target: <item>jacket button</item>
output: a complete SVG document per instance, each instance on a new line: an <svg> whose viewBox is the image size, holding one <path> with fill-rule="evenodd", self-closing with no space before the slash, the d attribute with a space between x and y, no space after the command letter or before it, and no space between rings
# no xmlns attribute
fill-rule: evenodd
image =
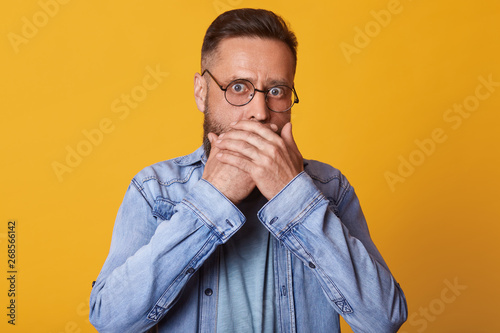
<svg viewBox="0 0 500 333"><path fill-rule="evenodd" d="M210 296L213 294L213 290L211 288L207 288L205 291L205 295Z"/></svg>
<svg viewBox="0 0 500 333"><path fill-rule="evenodd" d="M192 268L190 268L185 272L189 274L195 273L193 272L195 271L194 268L190 267Z"/></svg>
<svg viewBox="0 0 500 333"><path fill-rule="evenodd" d="M317 267L311 262L309 262L309 267L313 269Z"/></svg>

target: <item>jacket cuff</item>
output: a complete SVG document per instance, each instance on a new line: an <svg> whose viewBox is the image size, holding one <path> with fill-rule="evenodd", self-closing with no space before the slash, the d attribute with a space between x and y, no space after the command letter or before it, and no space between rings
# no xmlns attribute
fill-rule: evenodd
<svg viewBox="0 0 500 333"><path fill-rule="evenodd" d="M289 230L302 220L320 202L326 199L320 191L314 184L308 174L303 171L300 173L291 181L275 196L267 203L261 209L258 214L260 221L279 239Z"/></svg>
<svg viewBox="0 0 500 333"><path fill-rule="evenodd" d="M200 179L197 183L184 198L181 203L185 205L194 212L211 231L215 233L223 244L242 226L246 219L239 209L225 196L210 183L204 179Z"/></svg>

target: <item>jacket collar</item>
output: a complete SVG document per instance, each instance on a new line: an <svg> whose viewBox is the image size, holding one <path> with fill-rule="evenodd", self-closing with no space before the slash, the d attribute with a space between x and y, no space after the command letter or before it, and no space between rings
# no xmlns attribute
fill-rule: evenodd
<svg viewBox="0 0 500 333"><path fill-rule="evenodd" d="M187 166L201 162L205 164L207 160L207 156L205 154L204 150L203 145L196 150L192 153L188 155L182 156L174 159L174 163L175 163L182 166Z"/></svg>

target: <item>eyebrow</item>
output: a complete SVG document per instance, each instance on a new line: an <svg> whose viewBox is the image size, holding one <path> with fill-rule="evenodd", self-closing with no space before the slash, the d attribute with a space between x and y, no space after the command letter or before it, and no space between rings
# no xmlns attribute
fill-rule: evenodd
<svg viewBox="0 0 500 333"><path fill-rule="evenodd" d="M293 86L293 84L289 85L289 83L287 81L283 80L272 80L269 82L270 86L284 85L287 86Z"/></svg>
<svg viewBox="0 0 500 333"><path fill-rule="evenodd" d="M264 89L268 89L266 87L272 87L282 85L292 87L294 83L290 84L287 82L289 81L277 79L274 79L266 83L266 86ZM227 84L226 82L226 86L231 82L235 80L243 79L251 82L255 85L254 81L252 78L248 77L238 77L234 75L229 78ZM260 88L255 87L258 89Z"/></svg>

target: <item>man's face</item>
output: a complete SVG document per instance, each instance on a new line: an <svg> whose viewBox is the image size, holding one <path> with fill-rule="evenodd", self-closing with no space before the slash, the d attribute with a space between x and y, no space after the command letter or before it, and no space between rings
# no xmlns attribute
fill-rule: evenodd
<svg viewBox="0 0 500 333"><path fill-rule="evenodd" d="M294 78L294 63L292 54L288 47L285 43L275 40L243 37L245 38L231 38L223 40L219 45L217 53L211 61L208 69L224 88L233 80L242 78L251 81L257 90L265 90L279 84L283 84L292 87ZM246 105L238 107L231 105L225 100L224 93L212 80L207 72L203 77L209 85L204 104L205 119L204 124L204 145L208 156L210 146L207 135L210 131L218 135L228 130L230 123L242 120L255 120L267 125L272 123L278 126L278 133L280 133L283 126L290 121L290 111L279 113L273 112L266 107L265 94L257 92L251 102Z"/></svg>

